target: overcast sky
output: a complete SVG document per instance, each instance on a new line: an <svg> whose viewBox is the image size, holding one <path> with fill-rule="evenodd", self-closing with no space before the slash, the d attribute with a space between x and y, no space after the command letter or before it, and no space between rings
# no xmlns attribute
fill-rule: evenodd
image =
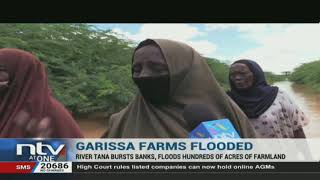
<svg viewBox="0 0 320 180"><path fill-rule="evenodd" d="M148 38L162 38L180 41L185 43L191 46L204 56L209 57L216 58L223 61L232 62L238 59L243 58L254 60L260 64L264 71L270 71L276 73L280 73L284 71L291 71L300 64L320 59L320 24L229 24L163 24L160 23L156 24L93 24L102 29L110 29L118 33L123 37L138 42Z"/></svg>

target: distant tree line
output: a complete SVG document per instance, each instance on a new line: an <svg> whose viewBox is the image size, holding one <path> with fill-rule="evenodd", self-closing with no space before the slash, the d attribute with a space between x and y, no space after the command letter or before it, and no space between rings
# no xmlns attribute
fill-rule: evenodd
<svg viewBox="0 0 320 180"><path fill-rule="evenodd" d="M307 85L320 92L320 60L319 60L308 63L305 63L298 67L293 70L295 71L291 74L290 79L290 80L295 82L298 83Z"/></svg>
<svg viewBox="0 0 320 180"><path fill-rule="evenodd" d="M96 112L104 112L111 114L118 111L126 105L133 98L137 91L131 78L131 67L132 55L135 44L130 40L118 38L114 33L109 30L101 30L86 24L0 24L0 48L19 48L31 52L35 55L46 65L48 74L49 82L55 97L59 100L76 115L86 114ZM216 78L225 89L228 89L228 78L229 66L216 59L209 58L205 58ZM272 81L278 80L271 73L267 73L267 77Z"/></svg>

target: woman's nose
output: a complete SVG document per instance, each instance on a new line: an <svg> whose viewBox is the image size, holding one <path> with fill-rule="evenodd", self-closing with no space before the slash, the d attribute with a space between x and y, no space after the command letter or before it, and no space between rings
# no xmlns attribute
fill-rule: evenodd
<svg viewBox="0 0 320 180"><path fill-rule="evenodd" d="M7 72L0 72L0 81L8 81L9 80L9 76Z"/></svg>
<svg viewBox="0 0 320 180"><path fill-rule="evenodd" d="M233 79L235 80L239 80L241 78L238 76L234 76Z"/></svg>
<svg viewBox="0 0 320 180"><path fill-rule="evenodd" d="M139 75L140 78L152 77L154 73L148 68L147 67L143 67L143 68L140 74Z"/></svg>

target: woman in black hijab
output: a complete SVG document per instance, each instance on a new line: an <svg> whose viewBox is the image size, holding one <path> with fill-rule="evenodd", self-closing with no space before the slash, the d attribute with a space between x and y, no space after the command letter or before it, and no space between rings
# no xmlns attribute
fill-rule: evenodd
<svg viewBox="0 0 320 180"><path fill-rule="evenodd" d="M260 66L255 62L251 60L238 60L231 65L229 76L231 91L227 92L230 97L234 100L249 118L260 137L265 138L305 138L305 135L302 126L306 125L308 121L303 113L298 106L294 104L287 94L286 94L277 87L268 85L265 78L264 73Z"/></svg>

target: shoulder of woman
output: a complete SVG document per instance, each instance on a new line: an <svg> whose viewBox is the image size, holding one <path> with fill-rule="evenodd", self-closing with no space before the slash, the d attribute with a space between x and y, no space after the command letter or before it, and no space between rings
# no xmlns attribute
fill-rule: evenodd
<svg viewBox="0 0 320 180"><path fill-rule="evenodd" d="M56 99L54 98L49 99L51 100L50 103L51 103L49 107L50 107L48 115L49 114L53 119L54 117L61 118L60 116L65 116L69 117L73 119L73 112L67 108L60 102Z"/></svg>
<svg viewBox="0 0 320 180"><path fill-rule="evenodd" d="M118 112L115 113L110 115L110 116L108 120L108 125L111 126L116 122L121 120L123 117L127 115L128 112L129 114L130 108L131 103L129 103L129 104Z"/></svg>
<svg viewBox="0 0 320 180"><path fill-rule="evenodd" d="M291 97L284 91L280 89L278 91L277 97L278 96L277 98L279 98L279 100L283 102L284 101L286 101L292 103Z"/></svg>
<svg viewBox="0 0 320 180"><path fill-rule="evenodd" d="M278 100L283 109L284 109L290 113L290 114L294 114L295 110L299 108L292 98L284 91L281 91L280 88L278 93L279 95Z"/></svg>
<svg viewBox="0 0 320 180"><path fill-rule="evenodd" d="M285 93L282 89L278 88L278 92L277 95L279 96L280 95L284 95Z"/></svg>
<svg viewBox="0 0 320 180"><path fill-rule="evenodd" d="M123 108L119 111L112 114L111 115L109 119L116 119L120 118L130 111L132 109L131 107L137 106L138 99L137 101L138 96L137 98L137 96L135 97Z"/></svg>

